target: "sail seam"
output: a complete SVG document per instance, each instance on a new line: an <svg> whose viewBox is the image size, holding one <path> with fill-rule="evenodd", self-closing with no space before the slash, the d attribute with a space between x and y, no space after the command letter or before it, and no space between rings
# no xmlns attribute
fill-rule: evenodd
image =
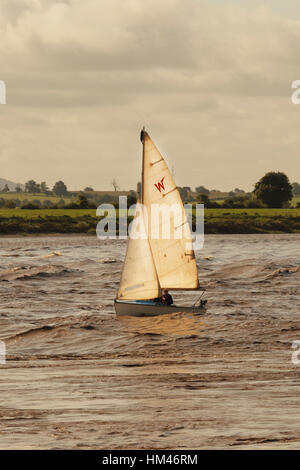
<svg viewBox="0 0 300 470"><path fill-rule="evenodd" d="M174 230L178 230L177 229L182 227L183 226L189 222L187 221L186 221L181 224L175 227L174 226Z"/></svg>
<svg viewBox="0 0 300 470"><path fill-rule="evenodd" d="M151 162L150 165L152 166L164 160L163 159L162 157L161 159L154 162Z"/></svg>
<svg viewBox="0 0 300 470"><path fill-rule="evenodd" d="M163 197L165 197L174 191L178 189L177 188L175 185L175 187L166 193L162 194Z"/></svg>

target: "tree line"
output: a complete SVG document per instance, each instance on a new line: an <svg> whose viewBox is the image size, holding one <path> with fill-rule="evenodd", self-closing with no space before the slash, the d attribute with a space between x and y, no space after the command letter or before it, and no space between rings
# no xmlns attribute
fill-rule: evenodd
<svg viewBox="0 0 300 470"><path fill-rule="evenodd" d="M289 179L285 173L281 172L268 172L257 182L255 183L253 191L248 193L242 190L237 188L233 191L229 193L222 203L211 200L209 197L212 191L209 190L203 186L199 186L196 191L199 195L197 198L197 202L202 203L209 208L287 208L291 207L291 202L294 196L300 196L300 185L297 183L290 183ZM179 188L183 200L188 195L187 191L189 187ZM300 208L300 203L298 202L296 207ZM218 191L214 190L213 191L215 193Z"/></svg>
<svg viewBox="0 0 300 470"><path fill-rule="evenodd" d="M49 195L63 196L67 196L68 192L67 187L63 181L56 182L51 191L46 183L46 182L37 183L35 180L30 180L25 183L25 187L24 191L20 185L16 185L15 190L11 192L7 183L0 191L3 193L13 192L20 193L26 192L29 193L40 194L38 193Z"/></svg>
<svg viewBox="0 0 300 470"><path fill-rule="evenodd" d="M67 196L68 194L68 190L66 184L62 181L61 180L56 182L53 187L51 191L46 182L41 182L40 184L34 181L35 180L30 180L25 183L25 192L30 193L42 193L48 195L52 194L56 196Z"/></svg>
<svg viewBox="0 0 300 470"><path fill-rule="evenodd" d="M203 186L195 187L196 197L192 192L191 188L187 186L183 187L178 187L181 197L184 202L196 202L204 204L207 208L261 208L265 207L274 208L291 207L290 202L294 196L300 196L300 184L296 183L291 184L286 174L279 172L267 172L254 186L254 191L246 193L243 189L236 188L228 194L222 202L217 202L210 197L213 192L215 195L222 192L215 190L210 190ZM45 182L37 183L33 180L29 180L25 185L25 193L37 194L54 195L62 198L56 202L46 199L42 201L38 199L30 200L8 199L0 198L0 207L5 207L9 208L20 207L25 209L52 208L94 208L103 203L111 203L117 207L118 203L117 191L115 196L108 194L98 194L90 187L86 187L82 193L76 193L77 198L67 203L62 197L73 196L76 194L69 192L65 183L61 180L55 183L51 191ZM127 199L128 206L136 202L136 191L131 191ZM9 188L5 187L1 192L9 192ZM15 192L22 192L20 186ZM139 183L137 192L140 192L141 187ZM300 203L297 203L297 207L300 207Z"/></svg>
<svg viewBox="0 0 300 470"><path fill-rule="evenodd" d="M60 198L57 202L49 199L39 200L38 198L32 199L24 199L14 198L8 199L0 197L0 208L8 208L12 209L16 208L25 209L96 209L99 205L104 203L111 204L115 207L118 208L119 201L118 196L113 196L109 194L86 193L82 192L72 197L71 201ZM127 207L129 207L136 202L136 193L132 190L127 197Z"/></svg>

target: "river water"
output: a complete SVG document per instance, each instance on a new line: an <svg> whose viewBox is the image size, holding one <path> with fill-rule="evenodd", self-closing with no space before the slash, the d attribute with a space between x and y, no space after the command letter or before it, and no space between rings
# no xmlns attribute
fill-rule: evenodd
<svg viewBox="0 0 300 470"><path fill-rule="evenodd" d="M300 365L292 363L292 342L300 339L300 235L230 235L206 236L204 249L197 253L200 281L207 288L208 309L205 315L198 316L181 313L151 318L115 317L113 301L120 277L126 246L126 241L100 241L91 236L23 237L0 238L0 338L6 344L6 364L0 365L0 449L7 449L108 449L300 448ZM197 297L192 293L172 293L176 303L193 303Z"/></svg>

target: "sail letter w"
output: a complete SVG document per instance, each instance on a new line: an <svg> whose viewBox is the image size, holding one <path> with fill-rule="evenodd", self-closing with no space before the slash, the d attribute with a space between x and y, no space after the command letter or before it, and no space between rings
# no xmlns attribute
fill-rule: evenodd
<svg viewBox="0 0 300 470"><path fill-rule="evenodd" d="M156 184L154 184L155 186L159 191L160 193L162 188L164 191L165 189L163 181L165 177L163 177L160 182L159 182Z"/></svg>

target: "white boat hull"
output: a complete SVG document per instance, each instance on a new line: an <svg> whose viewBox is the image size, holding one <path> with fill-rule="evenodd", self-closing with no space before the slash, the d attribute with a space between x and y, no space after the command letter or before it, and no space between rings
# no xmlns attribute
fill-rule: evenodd
<svg viewBox="0 0 300 470"><path fill-rule="evenodd" d="M204 305L188 307L187 306L169 305L146 303L139 303L135 301L129 301L115 300L114 303L116 314L119 316L156 316L166 314L177 313L181 312L192 313L201 313L203 314L207 311Z"/></svg>

